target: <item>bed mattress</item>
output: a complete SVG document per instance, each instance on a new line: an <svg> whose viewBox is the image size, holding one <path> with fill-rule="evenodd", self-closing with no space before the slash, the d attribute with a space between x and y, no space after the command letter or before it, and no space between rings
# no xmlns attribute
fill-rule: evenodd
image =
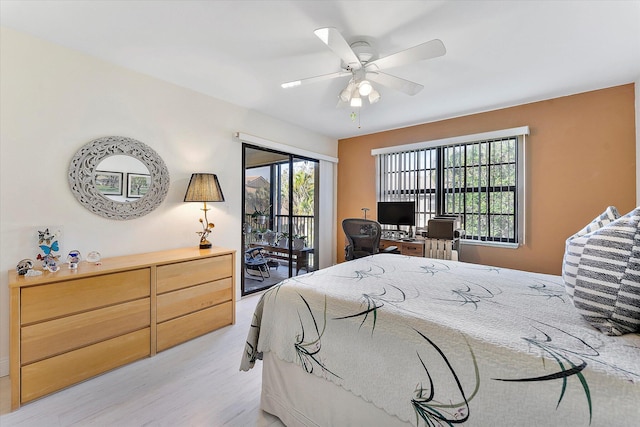
<svg viewBox="0 0 640 427"><path fill-rule="evenodd" d="M265 351L279 361L291 364L306 375L326 380L395 418L411 425L619 425L637 425L640 414L640 335L606 336L589 326L577 313L566 295L561 277L472 264L397 255L380 254L345 263L284 281L264 294L257 306L240 369L248 370ZM327 405L320 396L316 396L317 405Z"/></svg>

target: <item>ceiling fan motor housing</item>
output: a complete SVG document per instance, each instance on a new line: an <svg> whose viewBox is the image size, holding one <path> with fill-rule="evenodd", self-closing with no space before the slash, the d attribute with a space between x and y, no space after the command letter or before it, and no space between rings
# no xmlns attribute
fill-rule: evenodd
<svg viewBox="0 0 640 427"><path fill-rule="evenodd" d="M357 41L350 44L351 48L358 58L362 65L364 65L370 61L377 59L376 53L371 44L365 41ZM350 67L343 62L343 68L350 70Z"/></svg>

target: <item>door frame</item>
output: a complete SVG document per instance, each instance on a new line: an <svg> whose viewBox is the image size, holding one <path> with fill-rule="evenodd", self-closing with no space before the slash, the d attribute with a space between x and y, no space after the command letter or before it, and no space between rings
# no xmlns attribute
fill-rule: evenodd
<svg viewBox="0 0 640 427"><path fill-rule="evenodd" d="M289 173L289 199L288 214L289 218L288 223L289 247L291 247L293 232L293 197L291 196L294 186L294 179L293 166L296 161L309 161L315 163L314 172L314 250L314 259L317 264L319 258L318 254L319 198L319 188L320 160L305 156L243 142L242 143L242 181L243 185L241 199L241 245L243 253L240 258L241 266L241 297L262 291L274 285L268 285L263 288L259 288L248 292L245 291L245 279L244 252L246 245L244 229L244 225L247 214L245 207L246 203L245 197L246 193L246 159L247 149L269 152L288 157ZM293 277L293 256L291 252L288 255L288 277ZM272 170L271 177L272 184L271 193L272 205L270 208L271 218L275 218L273 203L274 192L273 187L274 175ZM280 185L275 191L279 191Z"/></svg>

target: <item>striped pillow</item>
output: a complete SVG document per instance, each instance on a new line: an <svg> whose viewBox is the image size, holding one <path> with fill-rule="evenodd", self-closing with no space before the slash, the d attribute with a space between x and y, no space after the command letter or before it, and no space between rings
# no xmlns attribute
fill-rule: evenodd
<svg viewBox="0 0 640 427"><path fill-rule="evenodd" d="M587 237L578 265L573 300L574 305L580 314L592 325L607 335L619 335L640 331L640 206L628 214L582 237Z"/></svg>
<svg viewBox="0 0 640 427"><path fill-rule="evenodd" d="M565 251L562 267L562 275L565 285L566 291L570 298L573 298L574 290L578 268L578 264L588 237L587 235L599 229L617 219L621 217L614 206L609 206L604 212L593 220L581 230L566 240Z"/></svg>

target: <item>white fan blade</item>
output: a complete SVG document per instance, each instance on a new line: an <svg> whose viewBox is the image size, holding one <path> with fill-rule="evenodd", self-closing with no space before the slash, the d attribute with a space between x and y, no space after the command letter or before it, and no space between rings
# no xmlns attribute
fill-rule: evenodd
<svg viewBox="0 0 640 427"><path fill-rule="evenodd" d="M346 76L351 76L352 74L351 72L342 71L336 72L328 74L313 77L282 83L281 86L283 88L289 88L299 86L305 84L314 83L320 81Z"/></svg>
<svg viewBox="0 0 640 427"><path fill-rule="evenodd" d="M395 76L380 72L366 72L366 78L382 85L402 92L412 96L420 92L424 86Z"/></svg>
<svg viewBox="0 0 640 427"><path fill-rule="evenodd" d="M315 35L331 49L349 68L356 70L360 69L362 66L357 56L339 31L333 27L328 27L324 28L321 28L314 31Z"/></svg>
<svg viewBox="0 0 640 427"><path fill-rule="evenodd" d="M435 39L385 57L378 59L367 64L367 68L376 67L380 70L396 67L424 60L442 56L446 53L446 48L440 39Z"/></svg>

